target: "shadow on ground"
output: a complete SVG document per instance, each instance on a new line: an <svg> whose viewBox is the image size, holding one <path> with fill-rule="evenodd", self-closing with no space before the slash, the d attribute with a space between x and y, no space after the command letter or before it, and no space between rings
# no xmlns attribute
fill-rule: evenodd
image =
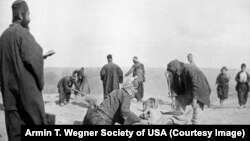
<svg viewBox="0 0 250 141"><path fill-rule="evenodd" d="M215 105L211 105L210 108L213 109L237 109L237 106L223 106ZM247 108L247 107L246 106L246 108Z"/></svg>
<svg viewBox="0 0 250 141"><path fill-rule="evenodd" d="M90 106L88 104L82 103L78 103L74 101L70 104L75 105L77 105L84 108L88 108Z"/></svg>
<svg viewBox="0 0 250 141"><path fill-rule="evenodd" d="M50 103L55 102L56 105L59 105L59 100L55 100L57 101L44 101L45 105L46 104Z"/></svg>

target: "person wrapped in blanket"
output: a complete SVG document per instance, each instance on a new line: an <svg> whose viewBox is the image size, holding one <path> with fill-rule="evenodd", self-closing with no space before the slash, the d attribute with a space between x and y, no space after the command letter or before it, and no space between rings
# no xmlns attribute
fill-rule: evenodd
<svg viewBox="0 0 250 141"><path fill-rule="evenodd" d="M143 113L139 115L139 118L143 120L144 120L144 125L181 125L190 124L192 116L192 110L190 109L188 109L181 115L176 114L174 111L164 112L159 109L158 103L155 98L149 98L149 99L143 102L143 107L142 111Z"/></svg>
<svg viewBox="0 0 250 141"><path fill-rule="evenodd" d="M211 89L206 77L202 71L197 67L193 65L187 64L184 63L177 60L174 60L169 63L167 67L167 72L169 73L171 80L170 78L170 83L171 95L173 98L174 103L175 107L175 111L178 111L180 115L184 113L185 113L186 107L190 105L192 106L193 111L192 124L200 124L202 116L202 112L204 108L205 105L210 106L210 99Z"/></svg>
<svg viewBox="0 0 250 141"><path fill-rule="evenodd" d="M114 90L108 95L107 96L100 105L101 106L91 106L88 109L83 121L83 125L112 125L116 124L129 125L136 123L141 122L138 116L135 115L130 109L131 99L133 99L136 92L136 88L138 87L137 77L134 77L127 79L123 84L121 89L115 90Z"/></svg>

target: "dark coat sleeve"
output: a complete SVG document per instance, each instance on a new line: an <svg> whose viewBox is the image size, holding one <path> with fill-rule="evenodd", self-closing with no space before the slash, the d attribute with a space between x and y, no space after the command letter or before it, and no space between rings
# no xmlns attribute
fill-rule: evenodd
<svg viewBox="0 0 250 141"><path fill-rule="evenodd" d="M248 73L247 74L247 83L248 91L247 89L248 93L250 88L249 87L250 77Z"/></svg>
<svg viewBox="0 0 250 141"><path fill-rule="evenodd" d="M63 83L64 91L67 93L71 93L71 88L72 84L70 85L69 86L70 80L69 79L65 79L65 81Z"/></svg>
<svg viewBox="0 0 250 141"><path fill-rule="evenodd" d="M119 83L123 83L123 72L119 66L118 65L117 70L119 78Z"/></svg>
<svg viewBox="0 0 250 141"><path fill-rule="evenodd" d="M130 125L136 122L138 122L141 120L131 111L130 110L130 106L131 100L129 96L124 96L123 101L121 107L121 113L125 121L124 120L124 125Z"/></svg>
<svg viewBox="0 0 250 141"><path fill-rule="evenodd" d="M249 83L250 81L250 77L248 72L247 74L247 83Z"/></svg>
<svg viewBox="0 0 250 141"><path fill-rule="evenodd" d="M129 76L134 70L135 68L134 64L130 69L125 75L125 76Z"/></svg>
<svg viewBox="0 0 250 141"><path fill-rule="evenodd" d="M216 84L219 84L220 74L219 74L216 79Z"/></svg>
<svg viewBox="0 0 250 141"><path fill-rule="evenodd" d="M103 66L100 72L100 77L102 81L104 81L105 75L105 68Z"/></svg>
<svg viewBox="0 0 250 141"><path fill-rule="evenodd" d="M240 73L241 72L238 72L235 78L235 80L238 84L240 81L240 75L239 77Z"/></svg>
<svg viewBox="0 0 250 141"><path fill-rule="evenodd" d="M20 33L20 50L21 58L23 62L25 67L34 77L39 90L42 90L44 86L44 82L43 65L43 53L42 49L35 40L33 36L27 31L23 31L21 32Z"/></svg>
<svg viewBox="0 0 250 141"><path fill-rule="evenodd" d="M145 82L146 81L145 76L145 72L144 65L142 63L142 67L143 77L143 82Z"/></svg>
<svg viewBox="0 0 250 141"><path fill-rule="evenodd" d="M78 72L78 70L74 70L72 74L72 76L75 76Z"/></svg>

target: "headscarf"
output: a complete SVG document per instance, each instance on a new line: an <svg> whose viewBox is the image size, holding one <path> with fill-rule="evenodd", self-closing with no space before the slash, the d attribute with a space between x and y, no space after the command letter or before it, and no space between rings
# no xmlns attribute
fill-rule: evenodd
<svg viewBox="0 0 250 141"><path fill-rule="evenodd" d="M170 86L171 84L171 89L173 89L174 90L176 94L182 94L183 92L183 88L186 86L183 86L182 81L186 82L185 81L185 77L181 77L182 75L182 74L184 67L184 63L181 62L176 59L176 60L171 61L168 65L167 67L167 71L171 72L173 75L173 77ZM175 87L172 87L173 86Z"/></svg>
<svg viewBox="0 0 250 141"><path fill-rule="evenodd" d="M172 61L168 64L167 69L168 71L172 73L177 74L179 76L180 76L183 69L183 63L179 61L177 59Z"/></svg>
<svg viewBox="0 0 250 141"><path fill-rule="evenodd" d="M224 65L221 69L221 72L224 70L228 71L227 67L225 66Z"/></svg>

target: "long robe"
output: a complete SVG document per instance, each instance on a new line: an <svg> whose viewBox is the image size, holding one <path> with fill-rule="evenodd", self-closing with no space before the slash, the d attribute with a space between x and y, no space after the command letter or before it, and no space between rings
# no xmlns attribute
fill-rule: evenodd
<svg viewBox="0 0 250 141"><path fill-rule="evenodd" d="M217 77L216 81L217 87L217 94L219 99L223 100L228 98L229 84L228 85L229 81L229 80L226 74L220 73Z"/></svg>
<svg viewBox="0 0 250 141"><path fill-rule="evenodd" d="M36 41L29 31L18 24L13 24L6 30L5 30L0 39L0 71L1 91L3 96L3 100L5 111L16 111L20 116L24 123L25 124L46 124L45 112L44 103L42 95L42 90L44 86L43 59L43 51L39 44Z"/></svg>
<svg viewBox="0 0 250 141"><path fill-rule="evenodd" d="M119 83L122 83L123 81L123 73L120 67L117 65L111 62L109 62L109 63L103 66L100 73L101 79L103 82L103 88L104 94L104 98L114 90L120 89L119 88Z"/></svg>
<svg viewBox="0 0 250 141"><path fill-rule="evenodd" d="M123 89L118 89L120 90L115 90L107 96L97 109L88 109L88 111L84 119L84 124L105 125L112 125L116 123L118 123L126 125L130 125L132 124L140 121L139 117L136 116L130 109L131 99L128 93Z"/></svg>

